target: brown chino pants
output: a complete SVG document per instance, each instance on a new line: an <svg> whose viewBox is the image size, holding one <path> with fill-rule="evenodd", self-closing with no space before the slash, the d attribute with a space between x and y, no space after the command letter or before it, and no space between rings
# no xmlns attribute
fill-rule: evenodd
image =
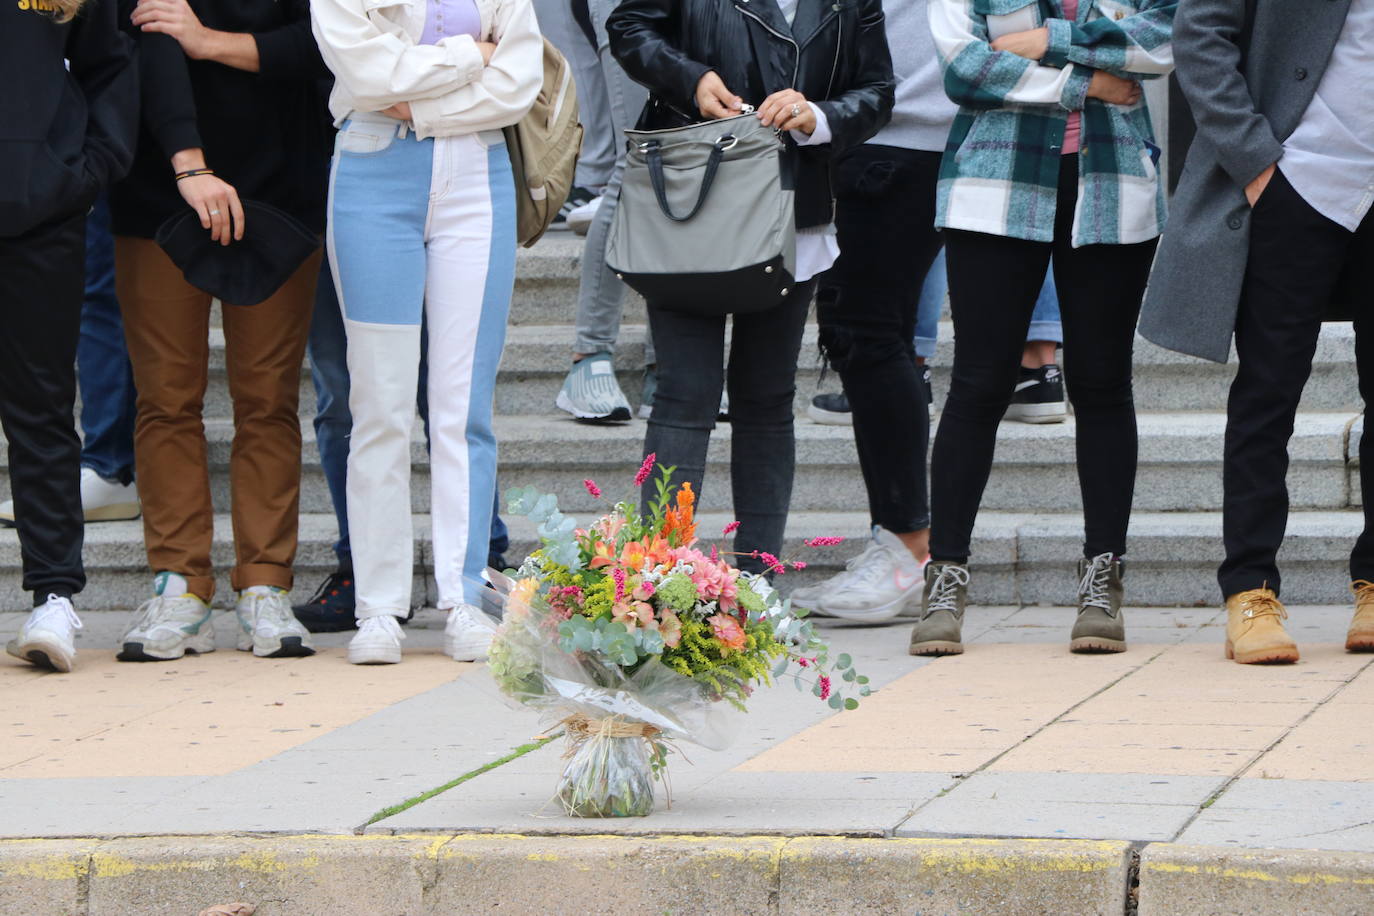
<svg viewBox="0 0 1374 916"><path fill-rule="evenodd" d="M169 571L186 577L191 592L209 602L216 585L211 562L214 514L202 411L208 376L211 296L189 285L161 248L152 240L129 237L115 238L117 290L138 394L135 453L148 559L154 572ZM299 382L311 315L320 254L310 257L272 297L255 307L223 307L226 367L234 414L234 435L230 459L231 510L236 557L230 580L235 591L262 584L290 589L297 545L302 436L298 416Z"/></svg>

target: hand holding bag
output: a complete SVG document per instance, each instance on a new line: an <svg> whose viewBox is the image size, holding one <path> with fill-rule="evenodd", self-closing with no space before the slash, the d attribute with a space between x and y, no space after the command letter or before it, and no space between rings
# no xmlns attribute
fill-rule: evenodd
<svg viewBox="0 0 1374 916"><path fill-rule="evenodd" d="M606 262L618 277L659 308L709 315L759 311L779 305L795 286L795 193L782 185L782 143L776 131L761 124L751 112L734 117L665 130L627 131L628 151L620 197L607 246Z"/></svg>

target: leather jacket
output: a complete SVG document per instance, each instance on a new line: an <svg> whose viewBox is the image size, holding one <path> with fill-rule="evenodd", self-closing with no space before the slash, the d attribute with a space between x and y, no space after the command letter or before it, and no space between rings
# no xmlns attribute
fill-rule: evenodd
<svg viewBox="0 0 1374 916"><path fill-rule="evenodd" d="M825 225L833 220L834 207L829 174L831 158L871 138L889 120L894 100L895 83L880 0L800 0L790 28L775 0L623 0L606 22L612 52L628 75L652 91L638 125L640 129L658 129L702 121L695 99L696 86L704 74L714 69L729 90L757 108L772 93L792 87L823 111L833 136L829 145L798 146L785 134L784 178L796 189L797 228Z"/></svg>

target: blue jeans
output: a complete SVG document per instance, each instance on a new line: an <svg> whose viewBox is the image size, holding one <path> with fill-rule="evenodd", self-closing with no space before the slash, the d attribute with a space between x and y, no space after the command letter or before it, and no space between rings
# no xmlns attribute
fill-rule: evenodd
<svg viewBox="0 0 1374 916"><path fill-rule="evenodd" d="M945 255L942 250L927 273L922 288L918 308L915 338L916 356L929 360L934 357L936 350L939 316L948 291L948 284ZM1062 345L1063 335L1057 291L1052 270L1048 270L1036 302L1026 341L1050 341Z"/></svg>
<svg viewBox="0 0 1374 916"><path fill-rule="evenodd" d="M334 547L341 569L352 570L346 495L347 467L352 421L349 405L350 380L346 358L346 341L342 316L328 259L324 258L322 263L308 345L308 352L317 399L317 412L314 423L321 464L335 512L340 536ZM504 554L509 547L508 529L499 515L499 486L490 534L489 566L504 568ZM428 441L427 369L426 344L422 344L417 403Z"/></svg>
<svg viewBox="0 0 1374 916"><path fill-rule="evenodd" d="M97 200L86 222L85 293L82 307L77 355L78 379L82 403L81 419L84 441L80 464L96 471L102 478L127 484L134 480L135 465L133 439L136 416L136 395L115 286L113 240L110 230L110 215L107 197L103 193Z"/></svg>

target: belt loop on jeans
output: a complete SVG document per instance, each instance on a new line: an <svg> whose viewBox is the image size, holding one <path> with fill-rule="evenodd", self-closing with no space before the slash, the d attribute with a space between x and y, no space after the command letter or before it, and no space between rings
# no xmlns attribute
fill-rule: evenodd
<svg viewBox="0 0 1374 916"><path fill-rule="evenodd" d="M406 139L408 130L408 123L403 121L399 123L398 132L398 138L402 139Z"/></svg>

